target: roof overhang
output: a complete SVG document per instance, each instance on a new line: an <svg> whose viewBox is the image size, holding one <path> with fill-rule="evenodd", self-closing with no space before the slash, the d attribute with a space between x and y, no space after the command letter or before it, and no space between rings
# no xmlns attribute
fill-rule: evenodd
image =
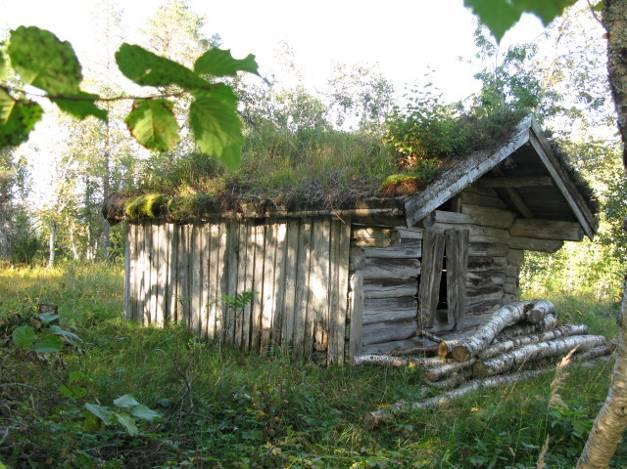
<svg viewBox="0 0 627 469"><path fill-rule="evenodd" d="M526 145L531 147L552 179L555 185L567 203L574 217L580 225L587 236L592 239L598 227L598 222L572 178L562 163L554 154L549 143L544 136L538 124L532 116L527 116L517 125L508 140L494 151L479 151L460 161L449 168L435 180L422 192L406 199L405 206L406 222L408 226L413 226L443 204L495 168L522 147Z"/></svg>

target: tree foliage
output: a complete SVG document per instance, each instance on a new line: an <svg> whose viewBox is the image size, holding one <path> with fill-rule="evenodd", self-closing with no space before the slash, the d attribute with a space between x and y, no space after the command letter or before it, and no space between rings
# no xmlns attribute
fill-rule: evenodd
<svg viewBox="0 0 627 469"><path fill-rule="evenodd" d="M197 144L203 152L221 159L226 166L235 167L239 164L242 141L241 126L237 112L237 98L228 84L215 82L216 78L235 75L239 70L257 74L257 65L252 54L241 60L232 57L229 50L211 49L199 57L193 71L177 62L153 53L137 45L123 43L114 55L120 71L137 85L157 88L176 87L176 97L189 96L194 98L190 108L190 122ZM21 26L12 31L6 48L12 67L23 83L39 89L63 111L79 119L93 116L106 121L108 113L96 105L102 98L95 94L87 93L80 88L83 77L80 64L70 43L59 40L52 32L33 27ZM126 122L132 135L146 148L159 151L171 150L178 141L178 124L174 116L170 102L159 96L136 100ZM17 145L27 140L29 134L44 112L38 103L29 99L24 91L0 83L0 148ZM8 68L3 58L1 67Z"/></svg>

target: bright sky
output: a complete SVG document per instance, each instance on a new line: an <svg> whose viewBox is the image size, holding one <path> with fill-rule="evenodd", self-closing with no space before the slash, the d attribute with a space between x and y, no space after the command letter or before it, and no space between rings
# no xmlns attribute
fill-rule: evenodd
<svg viewBox="0 0 627 469"><path fill-rule="evenodd" d="M470 62L475 52L473 37L476 21L470 11L463 7L463 0L389 0L385 2L370 0L319 0L307 2L291 0L189 0L191 9L205 18L205 32L208 37L217 33L222 37L222 48L231 48L235 57L242 57L249 53L255 54L262 74L276 73L280 79L281 71L276 58L281 42L291 46L304 83L311 90L322 90L335 65L339 63L374 65L393 82L399 92L408 84L420 82L428 70L432 70L431 78L449 100L461 99L473 92L476 85L472 77L477 70ZM50 30L61 39L70 41L84 66L103 57L91 57L96 49L94 32L98 27L96 19L98 0L0 0L0 33L21 25L33 25ZM31 160L34 174L36 198L42 199L52 183L53 174L50 153L54 153L49 136L56 131L56 140L61 141L58 127L49 114L36 128L29 142L20 148ZM137 42L146 22L164 1L128 1L114 0L115 7L123 9L122 26L126 34L125 41ZM535 17L525 15L519 25L505 36L502 47L509 43L534 41L544 30Z"/></svg>
<svg viewBox="0 0 627 469"><path fill-rule="evenodd" d="M314 88L324 86L334 63L358 63L377 64L382 72L400 87L421 78L428 68L432 68L439 87L453 100L470 94L474 70L467 61L474 55L473 34L476 24L473 15L463 7L463 0L389 0L385 2L370 0L318 0L309 2L289 0L189 0L192 10L205 18L205 30L208 36L217 33L223 38L223 47L232 49L235 56L243 56L251 52L256 55L262 71L275 71L277 46L284 41L294 50L296 61L302 70L305 83ZM93 31L97 0L0 0L1 13L0 28L9 29L21 24L38 26L51 30L62 39L71 41L81 61L86 62L94 40ZM124 1L116 0L115 4L123 9L123 26L128 35L125 39L131 43L164 0ZM505 37L504 43L534 40L543 30L536 17L525 16L519 25Z"/></svg>

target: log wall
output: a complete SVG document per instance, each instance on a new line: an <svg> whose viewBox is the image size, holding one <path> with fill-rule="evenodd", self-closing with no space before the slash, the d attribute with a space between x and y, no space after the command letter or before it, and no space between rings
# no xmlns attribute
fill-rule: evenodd
<svg viewBox="0 0 627 469"><path fill-rule="evenodd" d="M418 282L421 266L423 229L417 228L390 228L360 227L354 226L351 245L351 293L353 308L352 314L354 329L351 339L353 354L359 352L377 352L386 347L391 347L415 336L417 328L417 306Z"/></svg>
<svg viewBox="0 0 627 469"><path fill-rule="evenodd" d="M248 350L266 351L272 346L282 345L300 357L311 358L321 363L342 363L350 358L351 350L346 338L351 338L350 313L355 307L355 295L349 295L350 220L339 221L328 218L305 218L294 220L280 220L261 224L250 221L235 221L187 225L145 223L128 225L125 291L125 314L129 319L160 327L167 323L181 322L199 335ZM243 307L235 307L227 299L252 291L253 300Z"/></svg>

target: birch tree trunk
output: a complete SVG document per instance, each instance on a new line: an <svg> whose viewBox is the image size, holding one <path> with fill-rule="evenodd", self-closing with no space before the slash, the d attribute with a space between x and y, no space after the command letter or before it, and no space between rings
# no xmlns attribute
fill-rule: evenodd
<svg viewBox="0 0 627 469"><path fill-rule="evenodd" d="M53 220L50 224L49 243L49 253L48 264L47 266L49 269L54 267L55 258L55 254L57 234L57 224Z"/></svg>
<svg viewBox="0 0 627 469"><path fill-rule="evenodd" d="M627 424L627 317L627 276L623 285L623 298L618 320L618 346L611 385L604 405L596 418L583 451L577 464L577 468L588 468L607 467L613 456ZM617 115L617 121L623 144L623 164L627 176L627 44L627 0L605 0L605 4L602 21L608 33L608 68L610 87L614 101ZM627 231L627 219L623 225Z"/></svg>

